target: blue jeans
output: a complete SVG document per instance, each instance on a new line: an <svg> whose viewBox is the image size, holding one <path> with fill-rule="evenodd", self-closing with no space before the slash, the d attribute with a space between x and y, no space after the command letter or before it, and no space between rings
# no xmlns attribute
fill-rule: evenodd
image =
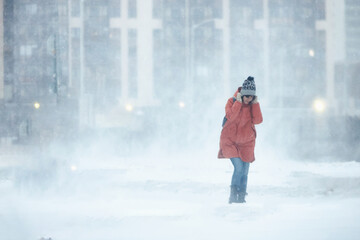
<svg viewBox="0 0 360 240"><path fill-rule="evenodd" d="M234 166L234 170L231 183L232 186L236 186L239 187L239 191L243 193L246 193L248 177L249 167L250 163L242 161L240 158L230 158L231 161Z"/></svg>

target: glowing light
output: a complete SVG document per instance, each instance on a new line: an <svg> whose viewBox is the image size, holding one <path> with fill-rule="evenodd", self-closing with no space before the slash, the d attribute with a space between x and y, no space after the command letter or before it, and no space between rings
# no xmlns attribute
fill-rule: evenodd
<svg viewBox="0 0 360 240"><path fill-rule="evenodd" d="M126 111L130 111L129 112L133 111L133 106L130 104L126 104L125 107Z"/></svg>
<svg viewBox="0 0 360 240"><path fill-rule="evenodd" d="M324 112L326 108L326 104L324 100L320 99L316 99L315 101L314 99L313 106L314 110L319 113L320 113Z"/></svg>
<svg viewBox="0 0 360 240"><path fill-rule="evenodd" d="M72 170L70 171L76 171L77 170L77 166L73 165L72 165L70 169Z"/></svg>
<svg viewBox="0 0 360 240"><path fill-rule="evenodd" d="M185 103L181 101L180 101L178 105L179 105L180 108L185 108Z"/></svg>
<svg viewBox="0 0 360 240"><path fill-rule="evenodd" d="M34 104L34 108L37 109L41 108L40 107L40 103L36 102Z"/></svg>
<svg viewBox="0 0 360 240"><path fill-rule="evenodd" d="M310 49L309 52L309 56L314 57L315 55L315 51L312 49Z"/></svg>

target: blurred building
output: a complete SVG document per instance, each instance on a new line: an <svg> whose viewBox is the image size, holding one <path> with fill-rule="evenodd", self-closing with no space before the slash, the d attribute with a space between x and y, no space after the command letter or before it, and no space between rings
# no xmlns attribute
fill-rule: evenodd
<svg viewBox="0 0 360 240"><path fill-rule="evenodd" d="M220 96L227 96L229 93L229 71L230 67L229 54L229 44L230 40L229 29L229 0L221 1L212 0L202 1L169 1L154 1L154 17L161 20L163 28L155 30L154 35L154 93L156 97L161 103L170 105L176 107L179 102L183 102L187 107L195 106L205 101L210 103Z"/></svg>
<svg viewBox="0 0 360 240"><path fill-rule="evenodd" d="M4 0L2 13L4 30L4 49L3 53L4 65L3 73L4 77L1 100L2 104L2 136L20 142L35 138L39 141L46 142L46 138L53 138L56 130L63 127L72 110L67 108L60 111L67 104L68 68L68 57L66 35L67 23L63 24L61 16L61 1L30 1L24 0L14 1Z"/></svg>
<svg viewBox="0 0 360 240"><path fill-rule="evenodd" d="M44 3L40 5L39 2L19 1L4 1L5 5L4 11L5 27L5 38L6 58L4 72L5 75L6 95L9 102L24 103L30 103L43 97L49 97L52 93L56 92L56 87L52 81L56 78L56 54L54 44L56 44L59 25L57 17L57 5L53 3ZM39 26L35 28L32 26Z"/></svg>
<svg viewBox="0 0 360 240"><path fill-rule="evenodd" d="M0 99L3 99L4 97L4 17L2 13L0 16ZM2 0L0 2L0 12L3 13L4 4Z"/></svg>
<svg viewBox="0 0 360 240"><path fill-rule="evenodd" d="M342 14L333 15L334 19L342 28L337 30L335 42L339 40L341 48L336 50L343 52L340 58L333 59L332 63L334 67L330 66L333 71L333 88L334 96L341 95L346 97L338 99L337 104L337 111L340 115L351 116L356 116L360 118L360 71L360 1L346 0L340 7L333 3L332 7L337 7L337 9L343 9Z"/></svg>
<svg viewBox="0 0 360 240"><path fill-rule="evenodd" d="M359 114L358 80L359 58L359 3L355 0L319 0L299 1L277 0L195 0L60 0L54 1L2 0L0 6L2 17L0 27L3 44L0 55L3 60L0 66L0 92L3 125L1 135L33 135L45 126L61 125L76 129L91 127L142 129L152 116L146 114L162 110L171 111L170 118L186 120L189 116L197 117L194 106L205 102L209 104L221 102L233 93L248 75L254 75L263 107L281 123L286 115L294 115L293 121L302 122L307 118L309 127L326 113L316 115L312 108L314 99L323 99L333 115ZM334 100L338 93L349 96L349 104L344 108L344 102ZM303 127L296 130L294 134L309 132ZM283 131L294 131L290 123ZM34 102L40 103L40 108L34 109Z"/></svg>

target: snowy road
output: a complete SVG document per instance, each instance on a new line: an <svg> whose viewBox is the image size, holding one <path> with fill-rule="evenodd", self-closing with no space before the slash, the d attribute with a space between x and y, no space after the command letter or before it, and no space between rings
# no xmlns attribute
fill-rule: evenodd
<svg viewBox="0 0 360 240"><path fill-rule="evenodd" d="M299 162L278 160L269 162L257 161L250 168L247 204L227 204L232 167L228 161L214 158L180 156L169 158L162 156L153 156L152 158L110 159L101 162L96 158L76 162L77 170L72 172L58 171L56 177L43 179L39 184L39 178L31 177L16 180L3 172L0 181L0 239L13 240L39 239L41 237L50 237L54 240L131 239L298 239L360 239L360 166L359 162L329 163Z"/></svg>

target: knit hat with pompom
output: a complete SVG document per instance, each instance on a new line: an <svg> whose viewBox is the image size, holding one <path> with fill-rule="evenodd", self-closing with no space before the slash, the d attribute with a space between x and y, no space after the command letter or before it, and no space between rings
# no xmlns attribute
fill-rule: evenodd
<svg viewBox="0 0 360 240"><path fill-rule="evenodd" d="M247 95L257 96L256 95L256 87L254 79L254 77L250 76L244 81L244 82L241 89L241 92L240 92L242 96Z"/></svg>

